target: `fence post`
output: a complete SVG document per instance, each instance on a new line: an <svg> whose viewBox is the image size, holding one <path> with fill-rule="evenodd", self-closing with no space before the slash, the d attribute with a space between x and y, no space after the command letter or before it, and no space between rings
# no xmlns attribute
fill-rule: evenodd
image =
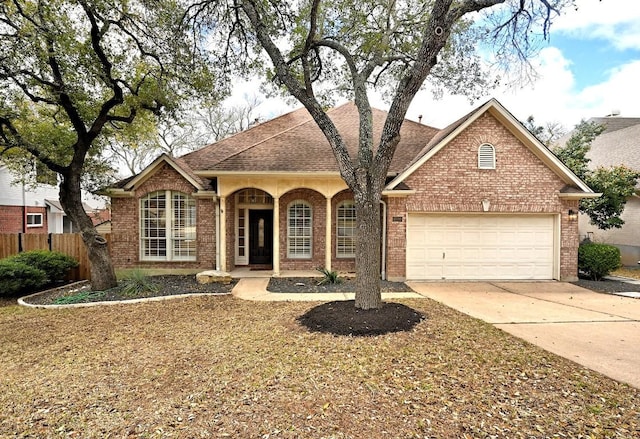
<svg viewBox="0 0 640 439"><path fill-rule="evenodd" d="M23 246L22 233L18 233L18 253L24 252L23 251Z"/></svg>

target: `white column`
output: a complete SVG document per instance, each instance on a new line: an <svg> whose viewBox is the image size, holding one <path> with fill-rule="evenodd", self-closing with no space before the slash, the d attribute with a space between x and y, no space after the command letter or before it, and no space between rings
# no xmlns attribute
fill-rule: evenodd
<svg viewBox="0 0 640 439"><path fill-rule="evenodd" d="M227 270L226 251L226 197L220 197L220 254L220 263L221 269L225 271Z"/></svg>
<svg viewBox="0 0 640 439"><path fill-rule="evenodd" d="M273 199L274 204L273 205L273 276L280 276L280 239L279 216L279 197L274 196Z"/></svg>
<svg viewBox="0 0 640 439"><path fill-rule="evenodd" d="M332 215L331 202L332 198L328 195L326 198L326 221L325 234L325 270L331 271L332 254L333 244L331 241L332 223Z"/></svg>

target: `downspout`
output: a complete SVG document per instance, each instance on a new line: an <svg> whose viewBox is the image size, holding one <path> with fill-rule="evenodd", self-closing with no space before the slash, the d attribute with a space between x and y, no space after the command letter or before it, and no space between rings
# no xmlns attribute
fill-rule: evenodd
<svg viewBox="0 0 640 439"><path fill-rule="evenodd" d="M382 233L381 242L382 240L382 248L381 263L382 267L381 272L381 276L382 280L386 280L386 243L387 213L387 206L385 201L379 200L383 208Z"/></svg>

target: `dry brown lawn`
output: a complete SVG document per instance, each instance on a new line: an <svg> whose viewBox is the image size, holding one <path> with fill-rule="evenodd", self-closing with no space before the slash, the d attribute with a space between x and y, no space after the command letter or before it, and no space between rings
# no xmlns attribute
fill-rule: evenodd
<svg viewBox="0 0 640 439"><path fill-rule="evenodd" d="M413 331L361 338L310 333L295 320L316 303L251 303L228 296L180 299L165 302L65 310L33 310L12 305L0 307L0 437L162 438L452 438L459 437L534 438L557 437L582 438L631 438L640 436L640 392L503 333L489 325L425 299L401 301L428 316Z"/></svg>
<svg viewBox="0 0 640 439"><path fill-rule="evenodd" d="M640 280L640 268L633 268L625 267L617 270L611 273L613 275L631 278Z"/></svg>

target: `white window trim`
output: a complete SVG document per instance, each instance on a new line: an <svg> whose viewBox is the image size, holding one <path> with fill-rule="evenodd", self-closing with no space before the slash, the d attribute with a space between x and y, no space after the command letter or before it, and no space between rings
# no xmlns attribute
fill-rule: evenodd
<svg viewBox="0 0 640 439"><path fill-rule="evenodd" d="M39 228L44 227L43 214L41 213L28 213L26 214L27 220L27 227L30 228ZM29 217L35 218L39 218L39 221L32 224L29 224Z"/></svg>
<svg viewBox="0 0 640 439"><path fill-rule="evenodd" d="M495 148L492 144L484 143L478 147L478 169L496 169L496 152ZM488 163L489 160L492 163Z"/></svg>
<svg viewBox="0 0 640 439"><path fill-rule="evenodd" d="M156 261L169 262L176 261L180 262L185 261L197 261L197 252L192 256L178 256L174 255L174 248L175 238L173 232L174 215L173 198L174 194L184 195L188 198L193 198L189 195L178 191L164 190L166 191L156 191L147 193L144 197L140 198L139 203L139 252L141 261ZM149 256L145 255L145 247L143 244L146 238L143 236L144 228L144 217L142 213L143 205L144 201L148 199L150 195L164 192L165 200L165 230L166 256ZM197 242L197 231L193 240ZM196 217L194 223L197 229L197 216Z"/></svg>
<svg viewBox="0 0 640 439"><path fill-rule="evenodd" d="M348 203L352 205L355 213L355 204L353 200L344 200L336 205L336 258L342 258L346 259L351 258L355 258L355 237L356 227L354 224L353 230L354 252L352 253L340 252L340 238L339 234L340 222L340 211L342 207Z"/></svg>
<svg viewBox="0 0 640 439"><path fill-rule="evenodd" d="M291 259L312 259L313 255L313 209L310 203L304 200L295 200L287 205L287 253L287 257ZM309 210L309 233L308 237L304 236L296 236L292 238L296 238L309 239L309 249L308 254L291 253L291 243L292 235L291 237L290 212L291 207L296 204L305 205Z"/></svg>

